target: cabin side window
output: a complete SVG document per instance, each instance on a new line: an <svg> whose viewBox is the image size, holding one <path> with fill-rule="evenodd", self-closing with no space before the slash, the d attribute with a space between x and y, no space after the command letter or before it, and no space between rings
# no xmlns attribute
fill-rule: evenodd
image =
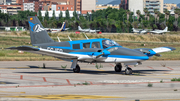
<svg viewBox="0 0 180 101"><path fill-rule="evenodd" d="M73 44L73 49L80 49L80 44Z"/></svg>
<svg viewBox="0 0 180 101"><path fill-rule="evenodd" d="M88 48L90 48L90 43L83 43L83 49Z"/></svg>
<svg viewBox="0 0 180 101"><path fill-rule="evenodd" d="M102 48L100 46L100 42L93 42L91 48Z"/></svg>

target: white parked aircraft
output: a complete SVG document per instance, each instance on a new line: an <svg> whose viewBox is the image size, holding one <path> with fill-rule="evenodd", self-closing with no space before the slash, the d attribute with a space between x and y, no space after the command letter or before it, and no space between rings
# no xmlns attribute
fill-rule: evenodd
<svg viewBox="0 0 180 101"><path fill-rule="evenodd" d="M100 30L91 30L90 28L88 29L82 29L79 25L78 27L78 31L83 32L96 33L100 32Z"/></svg>
<svg viewBox="0 0 180 101"><path fill-rule="evenodd" d="M133 33L137 33L142 34L149 33L147 31L143 29L139 30L138 30L134 28L132 28L133 32Z"/></svg>
<svg viewBox="0 0 180 101"><path fill-rule="evenodd" d="M150 31L150 33L161 34L166 33L171 31L168 31L168 27L167 27L163 30L158 30Z"/></svg>
<svg viewBox="0 0 180 101"><path fill-rule="evenodd" d="M66 28L66 22L63 22L62 27L58 29L50 28L45 28L46 31L51 33L55 33L63 31L66 31L70 28Z"/></svg>

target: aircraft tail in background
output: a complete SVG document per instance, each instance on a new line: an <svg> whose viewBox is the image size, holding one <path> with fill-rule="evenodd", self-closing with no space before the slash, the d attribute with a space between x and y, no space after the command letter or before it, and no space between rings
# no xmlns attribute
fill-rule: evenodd
<svg viewBox="0 0 180 101"><path fill-rule="evenodd" d="M79 26L78 25L78 30L82 30L83 29Z"/></svg>
<svg viewBox="0 0 180 101"><path fill-rule="evenodd" d="M50 43L55 41L51 39L48 34L44 27L43 27L41 23L37 17L38 16L29 16L28 18L29 28L31 40L32 45L46 43Z"/></svg>
<svg viewBox="0 0 180 101"><path fill-rule="evenodd" d="M167 26L164 30L164 31L168 31L168 27Z"/></svg>

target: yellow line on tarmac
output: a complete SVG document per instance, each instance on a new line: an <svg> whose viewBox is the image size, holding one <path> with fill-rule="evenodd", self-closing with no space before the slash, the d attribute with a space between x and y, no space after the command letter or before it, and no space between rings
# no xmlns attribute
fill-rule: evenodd
<svg viewBox="0 0 180 101"><path fill-rule="evenodd" d="M103 96L89 95L21 95L19 96L3 96L5 97L9 97L13 98L11 97L16 98L26 98L35 99L39 99L54 100L64 100L79 99L100 99L115 98L124 98L122 97L107 96Z"/></svg>
<svg viewBox="0 0 180 101"><path fill-rule="evenodd" d="M29 67L16 67L19 68L31 68Z"/></svg>
<svg viewBox="0 0 180 101"><path fill-rule="evenodd" d="M180 101L180 99L157 99L153 100L139 100L142 101L170 101L175 100L176 101Z"/></svg>
<svg viewBox="0 0 180 101"><path fill-rule="evenodd" d="M0 91L0 92L5 93L14 93L21 94L25 94L25 92L12 92L4 91Z"/></svg>

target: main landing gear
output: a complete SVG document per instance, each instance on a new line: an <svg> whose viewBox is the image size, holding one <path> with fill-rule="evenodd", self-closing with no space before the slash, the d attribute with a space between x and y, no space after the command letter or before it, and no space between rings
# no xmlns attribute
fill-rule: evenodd
<svg viewBox="0 0 180 101"><path fill-rule="evenodd" d="M114 66L115 72L121 72L122 71L122 67L121 63L117 63L119 64L116 64L115 68ZM126 75L131 75L132 73L132 69L126 65L125 74Z"/></svg>
<svg viewBox="0 0 180 101"><path fill-rule="evenodd" d="M73 68L73 72L75 73L79 73L80 71L80 66L77 64L75 68Z"/></svg>

